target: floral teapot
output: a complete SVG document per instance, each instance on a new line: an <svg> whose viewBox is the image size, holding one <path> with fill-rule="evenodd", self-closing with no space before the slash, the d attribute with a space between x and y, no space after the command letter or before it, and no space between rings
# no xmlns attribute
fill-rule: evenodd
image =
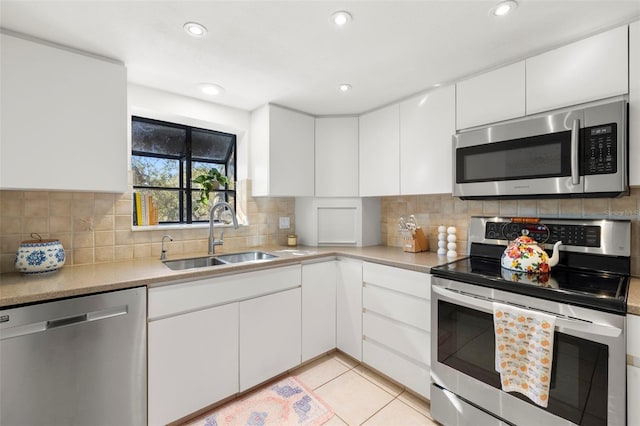
<svg viewBox="0 0 640 426"><path fill-rule="evenodd" d="M511 242L505 250L501 258L501 267L507 269L514 271L524 272L530 274L538 274L549 273L551 268L557 264L559 260L559 246L563 243L559 241L554 244L552 256L549 258L544 249L540 247L534 239L528 235L528 230L522 229L522 235Z"/></svg>

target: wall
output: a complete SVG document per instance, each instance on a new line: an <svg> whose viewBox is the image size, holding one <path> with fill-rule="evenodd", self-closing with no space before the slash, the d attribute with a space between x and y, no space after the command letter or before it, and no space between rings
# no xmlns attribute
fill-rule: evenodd
<svg viewBox="0 0 640 426"><path fill-rule="evenodd" d="M53 238L61 240L67 256L66 265L106 262L153 256L160 257L162 235L170 234L174 241L167 244L169 256L191 253L207 254L208 228L132 231L131 193L119 194L72 192L0 191L0 273L14 271L15 254L21 241L31 239L30 234L37 233L43 238ZM248 224L236 230L231 227L224 229L224 245L216 249L220 252L236 251L259 245L285 245L287 233L295 231L294 198L252 198L249 180L238 182L238 204L245 206ZM290 216L292 229L279 230L278 221L280 216Z"/></svg>
<svg viewBox="0 0 640 426"><path fill-rule="evenodd" d="M15 254L21 241L31 239L30 234L37 233L43 238L53 238L61 240L67 255L66 265L107 262L160 255L162 235L170 234L174 241L167 244L169 256L191 253L202 254L207 253L208 227L193 227L180 229L132 230L131 191L121 194L82 192L10 191L0 191L0 273L13 271ZM218 251L236 251L260 245L285 244L287 234L295 231L294 198L251 198L251 181L248 178L248 148L250 117L249 112L141 86L130 84L128 88L128 106L130 115L136 115L233 133L237 134L237 209L243 226L239 229L225 228L224 245ZM280 215L291 217L291 229L279 230L278 223ZM129 189L132 181L129 169Z"/></svg>
<svg viewBox="0 0 640 426"><path fill-rule="evenodd" d="M632 275L640 276L640 187L632 187L630 196L612 199L584 199L493 201L464 201L446 194L388 197L382 198L382 217L381 232L382 243L391 246L401 247L402 241L398 228L398 220L401 215L406 217L413 213L428 236L430 251L437 251L437 228L440 224L457 226L458 253L468 253L467 231L468 219L472 216L502 216L549 217L630 219L632 223L631 247L632 263Z"/></svg>

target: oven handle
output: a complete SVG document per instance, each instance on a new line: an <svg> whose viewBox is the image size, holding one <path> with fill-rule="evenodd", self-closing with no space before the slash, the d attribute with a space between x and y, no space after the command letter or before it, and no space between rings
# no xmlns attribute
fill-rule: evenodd
<svg viewBox="0 0 640 426"><path fill-rule="evenodd" d="M573 121L571 133L571 173L572 185L579 185L580 181L579 168L579 139L580 119L574 119Z"/></svg>
<svg viewBox="0 0 640 426"><path fill-rule="evenodd" d="M594 335L609 337L619 337L623 331L619 328L614 326L608 325L597 324L587 320L577 319L571 317L563 316L522 305L515 304L511 302L475 295L469 293L438 286L432 286L432 290L439 295L449 298L450 300L460 302L466 305L491 314L493 313L493 302L499 303L519 308L551 315L556 318L556 329L561 332L560 328L584 333Z"/></svg>

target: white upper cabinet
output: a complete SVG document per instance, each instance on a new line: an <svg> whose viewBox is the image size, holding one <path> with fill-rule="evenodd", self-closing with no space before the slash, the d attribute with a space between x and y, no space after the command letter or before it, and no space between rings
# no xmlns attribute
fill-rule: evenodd
<svg viewBox="0 0 640 426"><path fill-rule="evenodd" d="M358 117L336 117L334 118L316 118L315 123L315 196L320 197L358 197L358 169Z"/></svg>
<svg viewBox="0 0 640 426"><path fill-rule="evenodd" d="M314 117L272 105L266 105L252 112L251 119L250 145L252 178L252 196L314 196Z"/></svg>
<svg viewBox="0 0 640 426"><path fill-rule="evenodd" d="M527 59L526 64L526 113L531 114L628 93L628 26L623 26Z"/></svg>
<svg viewBox="0 0 640 426"><path fill-rule="evenodd" d="M400 194L399 104L397 103L360 116L359 121L360 125L359 146L359 177L360 196L375 196L396 195Z"/></svg>
<svg viewBox="0 0 640 426"><path fill-rule="evenodd" d="M127 84L126 67L122 64L27 40L7 34L0 34L1 69L0 156L0 189L23 189L122 192L127 190L128 147L127 140Z"/></svg>
<svg viewBox="0 0 640 426"><path fill-rule="evenodd" d="M463 129L476 126L524 116L525 112L525 60L474 77L456 84L456 129Z"/></svg>
<svg viewBox="0 0 640 426"><path fill-rule="evenodd" d="M640 21L636 21L629 26L629 148L629 164L631 165L629 173L629 181L630 185L640 185L640 146Z"/></svg>
<svg viewBox="0 0 640 426"><path fill-rule="evenodd" d="M409 99L400 103L400 189L402 195L419 194L451 193L452 163L452 136L455 132L455 86L447 86Z"/></svg>

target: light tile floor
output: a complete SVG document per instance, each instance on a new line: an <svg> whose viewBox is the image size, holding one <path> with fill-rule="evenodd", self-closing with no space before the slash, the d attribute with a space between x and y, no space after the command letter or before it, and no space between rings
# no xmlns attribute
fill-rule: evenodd
<svg viewBox="0 0 640 426"><path fill-rule="evenodd" d="M328 426L343 425L387 426L439 425L430 418L430 408L428 403L337 351L290 372L334 410L335 416L324 425Z"/></svg>

